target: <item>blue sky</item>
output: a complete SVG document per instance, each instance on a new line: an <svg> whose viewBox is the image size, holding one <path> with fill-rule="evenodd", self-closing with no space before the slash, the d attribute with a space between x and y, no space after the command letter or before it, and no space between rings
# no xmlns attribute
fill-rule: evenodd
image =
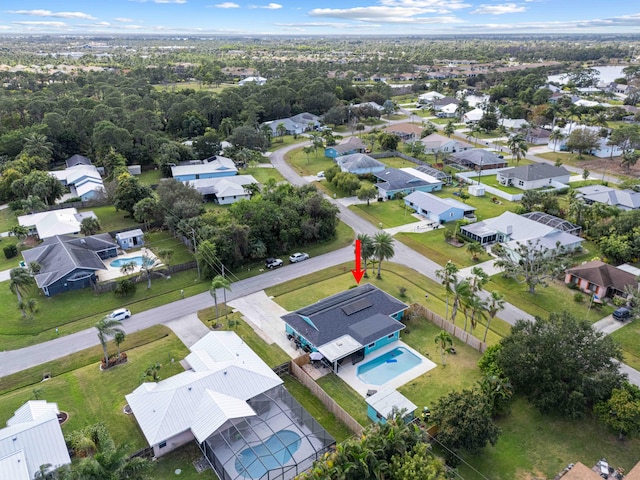
<svg viewBox="0 0 640 480"><path fill-rule="evenodd" d="M640 33L640 5L635 0L497 0L328 0L324 1L304 0L80 0L22 0L0 2L0 34L21 33L79 33L236 34L288 34L307 35L330 34L338 35L405 34L552 33Z"/></svg>

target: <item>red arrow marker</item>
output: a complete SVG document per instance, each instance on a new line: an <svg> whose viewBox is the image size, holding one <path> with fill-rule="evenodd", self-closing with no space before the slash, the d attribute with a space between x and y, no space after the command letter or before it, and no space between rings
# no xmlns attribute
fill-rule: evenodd
<svg viewBox="0 0 640 480"><path fill-rule="evenodd" d="M364 274L365 270L361 270L361 240L357 239L355 245L355 269L351 270L357 284L359 284Z"/></svg>

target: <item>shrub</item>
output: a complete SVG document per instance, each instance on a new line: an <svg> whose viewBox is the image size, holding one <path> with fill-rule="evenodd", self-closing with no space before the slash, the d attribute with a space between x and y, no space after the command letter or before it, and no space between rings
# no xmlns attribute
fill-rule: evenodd
<svg viewBox="0 0 640 480"><path fill-rule="evenodd" d="M118 282L115 291L114 291L116 296L121 296L121 297L133 295L136 290L136 284L129 279L123 279Z"/></svg>
<svg viewBox="0 0 640 480"><path fill-rule="evenodd" d="M407 288L405 287L399 287L399 294L400 298L406 298Z"/></svg>
<svg viewBox="0 0 640 480"><path fill-rule="evenodd" d="M69 203L73 203L82 202L82 199L79 197L72 197L67 199L60 203L66 204Z"/></svg>
<svg viewBox="0 0 640 480"><path fill-rule="evenodd" d="M575 302L578 303L583 303L584 301L584 295L580 292L576 292L573 297Z"/></svg>
<svg viewBox="0 0 640 480"><path fill-rule="evenodd" d="M4 254L6 259L10 259L16 257L18 254L17 246L14 244L10 244L12 245L5 246L3 249Z"/></svg>

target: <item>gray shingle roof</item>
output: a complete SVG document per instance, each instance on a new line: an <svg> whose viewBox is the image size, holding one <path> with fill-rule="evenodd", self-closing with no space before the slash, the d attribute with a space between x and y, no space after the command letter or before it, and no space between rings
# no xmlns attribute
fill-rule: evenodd
<svg viewBox="0 0 640 480"><path fill-rule="evenodd" d="M336 160L337 164L349 172L355 172L359 170L366 169L370 170L375 169L385 169L385 164L365 154L360 153L348 154L350 155L339 156Z"/></svg>
<svg viewBox="0 0 640 480"><path fill-rule="evenodd" d="M403 328L402 324L389 316L406 309L407 305L372 285L366 284L356 288L345 291L283 316L283 320L314 345L320 346L330 342L346 334L350 335L359 342L364 345Z"/></svg>
<svg viewBox="0 0 640 480"><path fill-rule="evenodd" d="M495 165L502 165L507 164L505 160L498 157L496 153L480 149L472 149L454 153L452 157L454 161L462 161L486 168Z"/></svg>
<svg viewBox="0 0 640 480"><path fill-rule="evenodd" d="M402 190L408 188L415 188L424 186L437 184L443 182L429 182L401 170L393 168L387 168L386 170L373 174L382 182L376 185L386 191Z"/></svg>
<svg viewBox="0 0 640 480"><path fill-rule="evenodd" d="M557 167L544 163L536 163L532 164L503 170L499 173L507 178L512 178L525 181L531 181L543 179L552 178L569 175L569 172L563 167Z"/></svg>
<svg viewBox="0 0 640 480"><path fill-rule="evenodd" d="M112 241L107 241L108 233L94 236L81 238L68 236L56 236L48 238L40 245L32 249L21 252L26 263L37 262L41 265L40 273L35 276L36 284L41 288L48 286L78 268L91 270L106 269L104 264L96 252L117 245Z"/></svg>
<svg viewBox="0 0 640 480"><path fill-rule="evenodd" d="M454 208L467 212L477 210L473 207L451 198L441 198L426 192L421 192L413 192L404 198L404 199L424 210L434 213L438 215Z"/></svg>

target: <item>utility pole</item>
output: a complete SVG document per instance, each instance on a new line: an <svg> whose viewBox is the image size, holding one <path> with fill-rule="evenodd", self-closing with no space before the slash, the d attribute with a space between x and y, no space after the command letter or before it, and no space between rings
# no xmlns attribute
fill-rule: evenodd
<svg viewBox="0 0 640 480"><path fill-rule="evenodd" d="M192 240L195 258L196 258L196 263L198 276L198 280L201 280L201 277L200 268L197 250L196 240L195 235L195 229L192 228Z"/></svg>

